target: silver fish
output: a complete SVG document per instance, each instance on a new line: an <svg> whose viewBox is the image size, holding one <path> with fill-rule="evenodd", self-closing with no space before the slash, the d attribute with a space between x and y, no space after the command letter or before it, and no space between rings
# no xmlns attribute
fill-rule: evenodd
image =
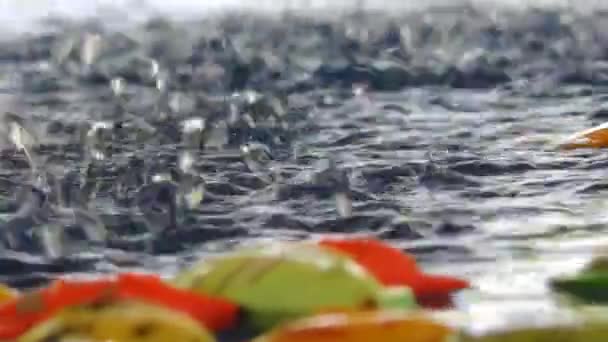
<svg viewBox="0 0 608 342"><path fill-rule="evenodd" d="M94 33L85 33L82 38L82 41L80 49L80 62L83 67L87 70L93 65L100 54L103 42L101 35Z"/></svg>
<svg viewBox="0 0 608 342"><path fill-rule="evenodd" d="M123 78L117 77L110 80L110 89L112 90L112 94L117 98L122 98L123 95L124 97L125 89L125 82Z"/></svg>
<svg viewBox="0 0 608 342"><path fill-rule="evenodd" d="M194 156L192 152L187 151L180 154L178 162L179 168L181 172L178 189L178 209L185 208L192 210L199 206L203 202L206 185L203 177L194 170Z"/></svg>
<svg viewBox="0 0 608 342"><path fill-rule="evenodd" d="M256 142L250 142L241 146L240 150L242 159L250 171L265 182L270 184L274 182L272 172L272 162L274 161L274 157L267 145Z"/></svg>
<svg viewBox="0 0 608 342"><path fill-rule="evenodd" d="M168 89L166 80L163 78L156 78L156 88L158 92L155 107L156 114L160 120L165 120L169 118L172 114L171 102L169 89Z"/></svg>
<svg viewBox="0 0 608 342"><path fill-rule="evenodd" d="M108 236L108 230L100 218L92 211L84 207L56 207L54 210L55 214L59 217L61 222L71 223L80 226L83 230L86 236L89 241L101 243L105 242Z"/></svg>
<svg viewBox="0 0 608 342"><path fill-rule="evenodd" d="M64 247L65 245L63 232L62 227L52 226L47 226L42 228L38 230L41 242L44 247L45 255L50 258L56 259L64 255L65 253Z"/></svg>
<svg viewBox="0 0 608 342"><path fill-rule="evenodd" d="M153 234L157 235L167 230L177 229L177 186L174 182L164 179L155 179L157 180L141 187L137 192L135 201L137 206L141 212L146 225Z"/></svg>
<svg viewBox="0 0 608 342"><path fill-rule="evenodd" d="M343 192L339 192L334 195L334 197L338 214L343 217L348 217L352 216L352 201L350 197L347 193Z"/></svg>
<svg viewBox="0 0 608 342"><path fill-rule="evenodd" d="M63 65L74 51L76 46L77 41L77 37L74 35L70 35L64 39L58 40L52 48L51 51L51 57L54 63L58 65Z"/></svg>
<svg viewBox="0 0 608 342"><path fill-rule="evenodd" d="M62 178L60 182L56 182L55 191L60 200L53 207L54 214L63 220L81 227L89 241L98 242L102 242L106 241L108 233L107 229L100 218L90 207L90 201L98 185L88 174L83 175L80 171L67 172ZM85 172L90 172L89 168Z"/></svg>
<svg viewBox="0 0 608 342"><path fill-rule="evenodd" d="M46 255L50 257L58 257L64 255L67 251L65 229L65 225L75 225L81 228L85 234L87 241L99 243L104 243L108 236L108 231L98 215L88 207L91 193L89 179L82 177L79 171L75 171L60 175L58 170L54 170L47 165L47 169L55 171L47 172L45 176L47 187L47 192L54 201L47 201L47 211L45 212L44 223L35 228L34 232L40 239Z"/></svg>
<svg viewBox="0 0 608 342"><path fill-rule="evenodd" d="M138 129L138 134L142 134L144 138L154 135L158 130L143 118L128 111L126 106L127 104L125 79L117 77L110 81L110 86L113 97L113 109L109 114L112 120L123 123L123 126L132 126Z"/></svg>
<svg viewBox="0 0 608 342"><path fill-rule="evenodd" d="M109 121L97 121L92 124L88 124L82 127L81 142L86 151L87 155L86 158L89 158L95 161L100 161L107 158L108 148L113 138L113 123Z"/></svg>
<svg viewBox="0 0 608 342"><path fill-rule="evenodd" d="M352 202L349 178L345 171L337 166L336 161L330 158L322 161L321 171L314 177L314 182L321 185L330 187L334 192L333 196L338 214L343 217L348 217L352 215Z"/></svg>
<svg viewBox="0 0 608 342"><path fill-rule="evenodd" d="M210 148L222 149L229 141L229 128L227 122L222 119L214 124L209 125L208 130L209 130L205 140L205 147Z"/></svg>
<svg viewBox="0 0 608 342"><path fill-rule="evenodd" d="M3 126L10 142L15 146L18 151L23 151L33 171L39 167L38 157L34 156L33 149L38 146L39 142L38 138L34 134L34 130L30 122L14 113L5 112L2 120Z"/></svg>
<svg viewBox="0 0 608 342"><path fill-rule="evenodd" d="M5 223L1 228L4 236L9 248L15 249L19 247L19 238L24 232L33 230L42 224L46 223L48 215L48 198L47 193L36 187L31 185L24 185L17 194L16 199L21 205L17 211L10 220Z"/></svg>
<svg viewBox="0 0 608 342"><path fill-rule="evenodd" d="M43 213L46 208L48 198L47 194L40 189L31 185L27 185L20 191L17 197L21 204L18 210L14 215L14 217L34 217L38 218L45 215Z"/></svg>
<svg viewBox="0 0 608 342"><path fill-rule="evenodd" d="M182 177L178 189L179 209L186 208L191 210L197 208L202 202L204 198L205 192L206 184L203 178L196 175L188 174L183 176Z"/></svg>
<svg viewBox="0 0 608 342"><path fill-rule="evenodd" d="M206 127L206 122L204 118L190 118L182 122L182 141L185 147L191 149L197 149L201 146L203 138L203 133Z"/></svg>

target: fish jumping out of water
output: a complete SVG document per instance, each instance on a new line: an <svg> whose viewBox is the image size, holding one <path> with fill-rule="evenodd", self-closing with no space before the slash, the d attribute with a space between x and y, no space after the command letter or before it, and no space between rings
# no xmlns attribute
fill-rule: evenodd
<svg viewBox="0 0 608 342"><path fill-rule="evenodd" d="M106 231L100 219L86 209L89 198L80 198L67 206L64 196L71 193L70 187L66 185L66 179L60 179L50 171L52 167L32 155L31 150L37 145L39 140L17 115L9 113L4 119L10 133L10 139L17 148L24 151L30 163L31 174L29 183L23 186L16 199L19 204L19 209L10 220L3 225L4 239L8 248L17 249L23 246L23 242L32 237L37 237L46 255L54 258L63 255L64 245L63 241L65 224L75 224L81 226L90 240L100 242L105 241Z"/></svg>
<svg viewBox="0 0 608 342"><path fill-rule="evenodd" d="M82 144L83 152L83 159L90 159L94 161L99 161L108 158L108 150L113 138L113 123L109 121L99 121L91 124L84 125L81 129L80 143Z"/></svg>
<svg viewBox="0 0 608 342"><path fill-rule="evenodd" d="M17 195L16 199L20 205L16 213L6 222L0 228L0 230L4 241L8 248L13 249L21 248L29 233L36 227L45 223L48 213L48 193L33 185L28 184L23 186ZM54 254L52 251L50 254Z"/></svg>
<svg viewBox="0 0 608 342"><path fill-rule="evenodd" d="M38 168L40 164L36 157L33 153L33 149L39 144L39 139L34 135L34 131L32 125L27 120L16 114L11 112L5 112L2 119L2 124L0 127L0 133L7 137L9 141L13 144L18 151L22 151L25 155L32 170L34 170Z"/></svg>
<svg viewBox="0 0 608 342"><path fill-rule="evenodd" d="M180 157L179 164L180 170L173 174L158 173L151 176L150 181L146 184L140 187L136 194L135 203L142 214L144 222L153 236L157 236L167 231L176 230L187 211L194 209L202 202L205 190L205 183L203 178L195 172L192 165L194 161L191 152L186 152ZM150 244L147 248L151 248Z"/></svg>
<svg viewBox="0 0 608 342"><path fill-rule="evenodd" d="M137 135L146 138L153 136L157 132L157 128L152 125L144 118L130 112L127 107L127 95L125 90L126 86L124 79L118 77L110 80L110 87L112 95L112 109L108 116L115 124L115 126L122 126L124 127L131 126L136 129Z"/></svg>
<svg viewBox="0 0 608 342"><path fill-rule="evenodd" d="M157 177L152 182L141 187L137 193L135 201L137 206L142 213L144 221L152 233L156 235L161 233L166 230L173 230L177 228L177 186L173 181Z"/></svg>
<svg viewBox="0 0 608 342"><path fill-rule="evenodd" d="M204 137L203 135L206 128L206 120L203 118L190 118L182 122L182 143L186 148L196 150L202 146L204 142Z"/></svg>
<svg viewBox="0 0 608 342"><path fill-rule="evenodd" d="M3 225L2 229L8 248L17 249L21 248L30 235L38 238L45 255L54 258L62 256L65 252L65 226L70 225L75 225L81 228L90 242L105 243L107 236L107 229L98 216L88 208L88 201L72 199L69 203L66 199L66 177L59 180L53 175L45 171L43 175L28 184L23 186L17 197L20 207L10 220Z"/></svg>
<svg viewBox="0 0 608 342"><path fill-rule="evenodd" d="M204 179L194 168L195 157L193 152L189 151L181 153L178 161L180 173L178 173L178 180L179 184L178 189L178 201L180 205L179 208L193 209L197 207L202 203L206 189L206 184Z"/></svg>
<svg viewBox="0 0 608 342"><path fill-rule="evenodd" d="M56 203L52 203L53 207L53 214L62 222L79 226L83 231L90 242L104 243L108 236L108 231L101 219L89 206L91 198L93 197L97 183L89 177L83 177L78 170L66 173L60 180L55 180L54 185L54 190L57 194L57 199Z"/></svg>
<svg viewBox="0 0 608 342"><path fill-rule="evenodd" d="M155 105L155 111L157 116L160 121L167 120L173 116L172 110L170 104L170 96L171 94L168 88L167 81L162 78L157 78L155 83L156 85L157 97Z"/></svg>
<svg viewBox="0 0 608 342"><path fill-rule="evenodd" d="M331 158L323 161L324 162L319 173L315 174L313 182L316 184L327 186L332 189L337 211L340 216L344 217L348 217L352 215L352 201L350 183L348 176L345 170L338 167L335 161Z"/></svg>
<svg viewBox="0 0 608 342"><path fill-rule="evenodd" d="M105 40L100 34L95 32L86 31L84 32L75 32L62 39L57 40L51 50L51 59L56 67L72 76L81 77L85 77L91 75L95 70L95 65L104 50Z"/></svg>
<svg viewBox="0 0 608 342"><path fill-rule="evenodd" d="M250 171L263 181L269 184L273 183L272 165L275 159L270 149L266 145L256 142L250 142L241 146L240 150L242 159Z"/></svg>

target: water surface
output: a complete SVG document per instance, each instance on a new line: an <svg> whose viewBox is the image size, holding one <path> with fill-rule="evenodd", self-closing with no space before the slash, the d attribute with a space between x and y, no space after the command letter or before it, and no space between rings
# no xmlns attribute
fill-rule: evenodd
<svg viewBox="0 0 608 342"><path fill-rule="evenodd" d="M426 269L469 278L485 301L471 310L519 309L529 307L531 313L551 306L545 283L548 277L577 270L608 237L605 170L608 160L604 151L559 152L554 144L565 136L605 121L608 77L608 16L599 9L578 12L545 6L535 9L513 10L501 7L455 5L450 7L368 11L330 18L319 16L313 20L303 12L215 15L202 19L174 20L172 29L160 28L158 33L140 33L145 21L132 13L129 27L118 30L133 35L138 51L157 59L177 79L174 92L228 95L247 89L287 99L289 129L280 132L284 138L279 144L270 139L279 132L256 132L239 136L225 147L201 151L197 165L208 183L209 195L185 234L187 242L170 247L168 252L122 262L102 251L83 253L54 263L26 252L6 252L0 259L0 280L27 287L59 274L76 274L138 269L169 274L206 254L263 239L301 239L323 233L371 233L415 254ZM111 67L104 77L76 79L49 66L50 46L73 30L42 27L29 35L9 36L0 43L1 86L7 106L43 124L49 122L65 124L98 119L107 109L107 77L126 77L132 94L150 100L150 85L131 75L128 68ZM275 165L287 180L297 181L319 161L331 156L348 172L354 197L352 218L339 218L333 200L288 184L280 197L248 170L238 154L239 143L253 140L267 144L278 157ZM133 156L175 163L177 146L169 144L144 145L127 142L109 163L117 166ZM6 202L28 170L22 156L8 151L0 163L0 200ZM103 195L94 204L114 231L125 236L140 228L124 217L126 209ZM49 142L45 152L56 162L74 168L80 163L68 146ZM208 62L220 68L223 77L211 79L191 71L204 69ZM104 20L100 24L109 40L118 27ZM149 116L149 107L133 105L138 115ZM115 183L116 172L107 174L104 184ZM206 116L205 108L183 114ZM368 88L358 96L352 91L363 85ZM483 324L494 324L486 312ZM139 253L129 248L122 253Z"/></svg>

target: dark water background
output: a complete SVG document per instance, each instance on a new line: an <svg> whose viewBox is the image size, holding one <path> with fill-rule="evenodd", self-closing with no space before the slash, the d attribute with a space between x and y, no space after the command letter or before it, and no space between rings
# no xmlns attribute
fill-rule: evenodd
<svg viewBox="0 0 608 342"><path fill-rule="evenodd" d="M477 287L478 311L534 306L529 312L552 307L545 288L546 277L576 270L607 237L606 158L603 151L557 152L552 143L565 136L608 119L608 13L600 10L582 12L544 8L520 10L484 9L461 5L420 10L386 11L307 16L297 12L269 15L237 12L184 22L156 19L119 30L103 21L76 22L65 19L46 24L45 29L26 35L4 37L0 45L0 80L8 108L30 118L46 132L41 153L67 169L80 167L77 143L51 140L68 136L78 122L99 119L110 111L108 82L119 75L127 80L131 111L142 117L154 116L152 85L133 62L139 56L153 57L170 76L171 91L187 98L201 93L218 98L248 89L283 100L287 110L285 127L270 127L261 121L256 128L234 128L227 144L218 149L203 149L196 164L208 185L204 202L177 235L159 242L171 245L155 255L141 255L139 243L116 243L104 250L94 248L54 262L27 251L5 251L0 258L0 280L16 286L32 286L60 274L85 274L140 269L169 275L203 255L261 239L300 239L322 233L370 233L414 253L426 269L466 277ZM93 204L111 230L127 239L142 233L141 223L109 195L122 174L137 174L127 163L138 158L161 168L174 165L179 142L159 140L148 144L126 135L119 143L103 174L104 192ZM98 31L112 46L92 73L79 77L50 63L53 44L75 32ZM316 170L318 162L331 156L349 176L353 199L353 216L341 219L328 193L332 186L310 187L305 175ZM239 154L239 144L253 140L266 144L276 157L273 165L285 179L278 194L249 171ZM25 159L7 147L0 162L0 200L7 203L1 217L10 218L11 197L27 174ZM226 106L215 103L183 109L179 117L226 115ZM364 83L369 91L356 97L352 89ZM494 323L486 313L485 323Z"/></svg>

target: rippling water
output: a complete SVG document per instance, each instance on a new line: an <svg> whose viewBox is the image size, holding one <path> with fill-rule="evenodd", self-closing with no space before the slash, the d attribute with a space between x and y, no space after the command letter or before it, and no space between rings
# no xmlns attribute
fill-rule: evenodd
<svg viewBox="0 0 608 342"><path fill-rule="evenodd" d="M326 16L304 17L304 13L217 15L201 20L156 25L156 34L142 29L144 22L126 30L141 50L175 73L175 93L202 92L219 96L246 89L283 96L287 103L289 127L280 143L271 143L273 133L257 131L237 138L223 148L202 150L198 164L208 184L208 194L196 217L176 240L189 241L169 247L168 252L143 258L129 257L132 247L119 256L96 251L53 262L25 252L7 252L0 259L0 280L20 286L29 286L57 274L102 272L136 268L168 274L203 255L260 239L299 239L321 233L372 233L416 254L426 269L469 278L494 309L509 300L515 306L546 305L546 277L578 269L594 249L608 241L605 169L608 163L604 151L557 152L553 143L564 136L607 120L608 70L608 15L599 9L582 12L544 7L520 10L455 5L451 7L348 13L332 19ZM107 108L107 83L112 76L124 76L134 97L149 99L149 86L117 58L97 77L70 78L48 65L52 43L74 31L64 22L24 36L9 36L0 43L0 80L6 104L40 124L50 122L66 131L75 122L98 119ZM331 155L348 172L353 193L353 217L339 218L333 200L297 186L305 173L315 168L315 163ZM275 165L287 181L279 196L251 173L239 156L238 143L252 138L267 144L278 157ZM18 183L26 177L26 165L22 156L6 150L0 163L0 200L8 204ZM166 144L146 146L128 142L108 165L117 167L131 154L141 158L158 158L174 164L176 145ZM137 230L137 224L126 218L124 209L103 195L94 203L113 231L126 234ZM69 147L48 142L42 152L70 168L79 162ZM113 35L112 25L100 22L104 35L118 46L124 37ZM355 97L353 88L365 83L368 91ZM206 63L211 63L222 77L211 77ZM107 173L104 183L114 183L117 171ZM135 104L138 115L147 115L145 104ZM48 128L48 139L60 134ZM112 246L113 254L125 246ZM8 208L1 217L11 217Z"/></svg>

